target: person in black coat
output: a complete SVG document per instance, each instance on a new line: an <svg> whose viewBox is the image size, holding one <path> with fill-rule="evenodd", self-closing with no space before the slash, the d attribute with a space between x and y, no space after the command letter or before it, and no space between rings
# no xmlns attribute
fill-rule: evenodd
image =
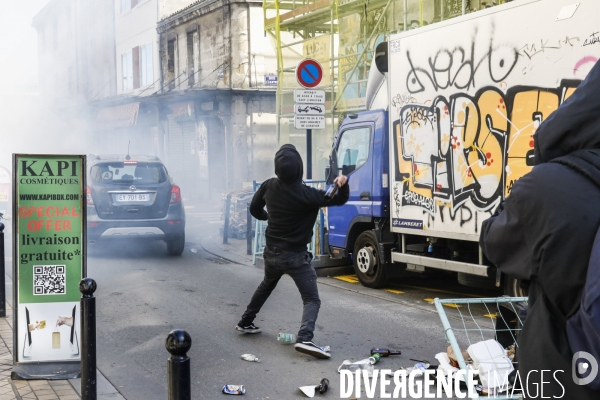
<svg viewBox="0 0 600 400"><path fill-rule="evenodd" d="M576 91L540 125L534 136L535 167L514 184L512 191L493 216L483 223L480 244L486 257L504 273L529 285L529 297L527 317L518 342L519 375L524 386L526 398L558 398L583 400L600 399L600 392L576 384L572 376L573 353L568 342L565 321L577 311L585 283L591 249L600 224L600 63L597 63Z"/></svg>
<svg viewBox="0 0 600 400"><path fill-rule="evenodd" d="M321 302L319 296L317 285L317 275L311 264L312 255L307 252L307 245L311 240L314 226L318 212L321 207L340 205L346 203L349 197L349 188L346 175L335 177L334 184L338 186L338 192L331 198L326 197L326 192L305 185L302 180L303 172L302 159L294 146L285 143L275 155L275 172L278 177L265 180L255 194L250 205L250 212L256 219L269 221L265 234L266 246L263 253L264 263L264 279L256 290L236 329L245 333L259 333L261 329L253 324L254 319L284 274L288 274L294 281L301 295L304 304L301 325L294 348L298 351L322 359L330 358L329 352L314 343L313 334Z"/></svg>

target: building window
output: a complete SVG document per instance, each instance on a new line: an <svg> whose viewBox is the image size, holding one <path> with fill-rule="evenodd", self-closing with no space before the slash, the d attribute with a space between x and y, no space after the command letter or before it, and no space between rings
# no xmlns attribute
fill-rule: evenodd
<svg viewBox="0 0 600 400"><path fill-rule="evenodd" d="M123 91L130 91L133 87L133 68L132 51L122 54L121 59L122 57L122 85Z"/></svg>
<svg viewBox="0 0 600 400"><path fill-rule="evenodd" d="M145 86L150 85L154 83L153 74L153 65L152 48L152 44L148 44L140 47L140 68L141 82L141 86Z"/></svg>
<svg viewBox="0 0 600 400"><path fill-rule="evenodd" d="M175 54L176 44L175 40L171 40L167 42L167 72L166 76L169 90L175 89Z"/></svg>
<svg viewBox="0 0 600 400"><path fill-rule="evenodd" d="M122 14L128 11L136 6L140 1L141 0L121 0L121 14Z"/></svg>
<svg viewBox="0 0 600 400"><path fill-rule="evenodd" d="M199 69L199 38L198 31L187 32L187 62L188 66L187 70L188 74L188 83L190 87L193 87L196 82L199 81L198 71Z"/></svg>
<svg viewBox="0 0 600 400"><path fill-rule="evenodd" d="M121 14L122 14L131 9L131 0L121 0Z"/></svg>

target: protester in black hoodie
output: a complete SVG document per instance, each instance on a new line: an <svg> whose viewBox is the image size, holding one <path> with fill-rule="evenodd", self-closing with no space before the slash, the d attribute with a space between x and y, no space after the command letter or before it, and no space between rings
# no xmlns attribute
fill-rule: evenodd
<svg viewBox="0 0 600 400"><path fill-rule="evenodd" d="M266 246L263 253L264 261L264 278L252 297L251 301L235 329L247 333L259 333L260 329L253 324L254 319L282 276L287 273L294 281L301 295L304 305L301 325L295 346L297 351L320 358L330 358L330 354L315 344L312 340L319 309L321 304L317 286L317 275L311 264L312 255L307 252L307 245L312 237L313 227L320 207L342 205L349 199L349 189L346 176L337 176L334 183L339 188L337 194L332 199L326 199L324 191L309 187L302 182L303 170L302 158L293 145L287 144L282 146L275 156L275 172L278 177L266 180L254 195L250 207L251 215L260 220L269 220L265 235L266 239ZM264 210L265 204L268 211Z"/></svg>
<svg viewBox="0 0 600 400"><path fill-rule="evenodd" d="M525 389L524 398L600 399L600 392L576 384L572 377L573 353L568 342L565 321L578 310L585 281L592 247L600 222L600 65L598 62L574 94L543 122L534 136L535 168L515 183L510 194L494 215L483 223L480 244L487 258L504 273L529 284L528 314L518 344L519 375Z"/></svg>

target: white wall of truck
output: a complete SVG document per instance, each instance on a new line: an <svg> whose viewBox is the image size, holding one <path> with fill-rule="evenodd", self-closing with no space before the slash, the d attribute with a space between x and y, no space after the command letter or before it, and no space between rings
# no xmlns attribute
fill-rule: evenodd
<svg viewBox="0 0 600 400"><path fill-rule="evenodd" d="M390 128L391 219L393 232L474 241L478 240L482 222L491 215L501 200L509 195L513 184L531 169L533 164L533 136L538 126L568 98L600 57L600 0L575 1L569 0L524 0L510 3L415 30L391 35L388 41L389 71L387 75L388 81Z"/></svg>

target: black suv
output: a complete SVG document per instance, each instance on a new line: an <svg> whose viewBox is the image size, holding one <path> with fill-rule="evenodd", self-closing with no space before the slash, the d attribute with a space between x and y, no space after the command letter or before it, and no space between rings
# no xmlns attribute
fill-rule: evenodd
<svg viewBox="0 0 600 400"><path fill-rule="evenodd" d="M184 249L185 239L185 216L180 187L174 184L162 162L156 156L144 156L114 155L100 156L92 155L87 157L88 167L87 208L87 232L90 243L106 239L156 239L166 241L169 255L181 255Z"/></svg>

